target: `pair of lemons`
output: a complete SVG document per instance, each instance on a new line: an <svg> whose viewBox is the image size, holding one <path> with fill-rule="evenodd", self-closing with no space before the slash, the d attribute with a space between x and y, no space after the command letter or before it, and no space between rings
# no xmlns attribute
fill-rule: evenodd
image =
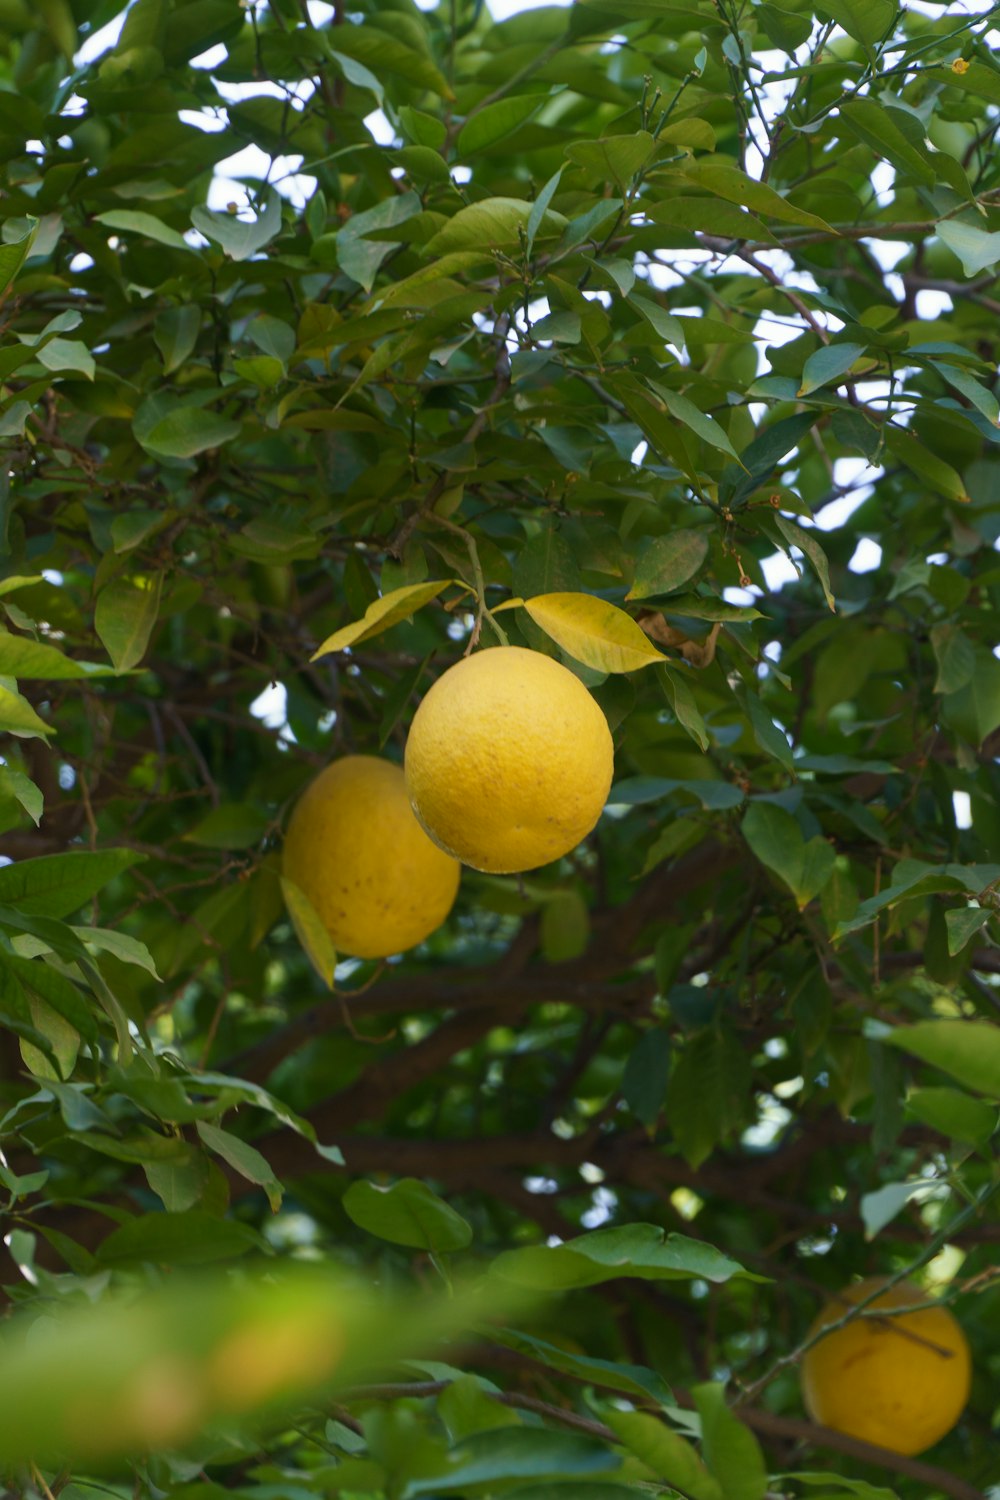
<svg viewBox="0 0 1000 1500"><path fill-rule="evenodd" d="M387 956L420 943L446 919L457 893L461 863L490 873L513 873L551 862L576 847L596 824L606 800L613 771L613 742L603 712L577 677L549 657L515 647L497 647L465 659L445 672L426 695L413 719L403 768L370 756L347 756L331 764L306 788L291 817L283 857L284 875L305 894L338 951L366 959ZM815 1341L802 1362L805 1406L815 1421L895 1452L915 1455L935 1443L955 1424L969 1396L971 1361L962 1328L943 1306L898 1314L894 1310L921 1302L920 1290L909 1284L890 1288L870 1306L891 1316L855 1318ZM854 1285L822 1311L813 1331L818 1334L881 1284L869 1279Z"/></svg>
<svg viewBox="0 0 1000 1500"><path fill-rule="evenodd" d="M404 770L375 757L349 756L330 764L308 787L293 812L284 845L283 873L308 899L338 952L375 959L406 950L433 932L447 918L458 889L461 863L491 873L514 873L547 864L574 849L596 824L607 798L613 772L613 742L603 711L577 677L552 658L514 646L481 651L449 668L428 691L414 717L406 747Z"/></svg>

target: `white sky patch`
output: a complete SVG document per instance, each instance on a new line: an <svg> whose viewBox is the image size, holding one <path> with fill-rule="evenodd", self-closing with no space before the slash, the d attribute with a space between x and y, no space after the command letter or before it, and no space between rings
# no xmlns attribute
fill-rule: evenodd
<svg viewBox="0 0 1000 1500"><path fill-rule="evenodd" d="M875 570L881 565L882 557L882 548L870 538L862 537L859 541L852 557L848 565L848 569L857 574L863 574Z"/></svg>
<svg viewBox="0 0 1000 1500"><path fill-rule="evenodd" d="M283 684L276 682L265 688L250 705L250 713L268 728L281 729L287 727L287 690Z"/></svg>
<svg viewBox="0 0 1000 1500"><path fill-rule="evenodd" d="M886 271L891 271L903 258L911 250L909 243L876 238L864 238L859 243L863 244L879 265Z"/></svg>
<svg viewBox="0 0 1000 1500"><path fill-rule="evenodd" d="M762 1101L761 1116L757 1123L744 1131L741 1137L741 1143L751 1149L764 1149L772 1145L778 1136L792 1118L791 1112L771 1096L764 1096Z"/></svg>
<svg viewBox="0 0 1000 1500"><path fill-rule="evenodd" d="M872 467L863 457L836 459L833 472L834 484L840 487L849 485L856 486L850 493L831 501L816 513L815 523L819 530L832 531L844 525L850 517L872 494L874 485L885 471L880 467Z"/></svg>
<svg viewBox="0 0 1000 1500"><path fill-rule="evenodd" d="M126 10L123 10L121 14L84 40L74 58L74 66L80 67L91 63L115 46L118 40L125 21Z"/></svg>
<svg viewBox="0 0 1000 1500"><path fill-rule="evenodd" d="M950 313L954 310L954 304L952 298L947 292L931 288L924 288L917 291L915 301L917 317L922 320L934 320Z"/></svg>
<svg viewBox="0 0 1000 1500"><path fill-rule="evenodd" d="M364 124L378 145L390 146L394 143L396 138L394 129L384 112L380 108L367 115L364 119Z"/></svg>
<svg viewBox="0 0 1000 1500"><path fill-rule="evenodd" d="M784 553L778 552L762 560L760 566L769 592L773 593L779 591L785 583L796 582L799 577L798 571L792 562Z"/></svg>
<svg viewBox="0 0 1000 1500"><path fill-rule="evenodd" d="M728 587L723 590L723 597L726 602L742 607L751 607L755 605L757 600L763 596L762 591L756 585L752 585L748 588Z"/></svg>
<svg viewBox="0 0 1000 1500"><path fill-rule="evenodd" d="M972 824L971 798L969 793L961 790L955 790L952 795L956 828L963 830L971 828Z"/></svg>
<svg viewBox="0 0 1000 1500"><path fill-rule="evenodd" d="M616 1194L606 1187L597 1187L594 1192L592 1198L593 1207L581 1214L581 1223L585 1229L596 1229L610 1220L618 1202Z"/></svg>
<svg viewBox="0 0 1000 1500"><path fill-rule="evenodd" d="M326 0L307 0L307 12L313 25L319 27L331 22L335 13L333 5L326 3ZM434 8L433 5L425 8ZM436 6L436 0L433 1Z"/></svg>
<svg viewBox="0 0 1000 1500"><path fill-rule="evenodd" d="M896 175L895 170L889 163L882 161L875 166L871 174L871 180L878 206L885 207L893 200Z"/></svg>
<svg viewBox="0 0 1000 1500"><path fill-rule="evenodd" d="M182 109L178 111L178 118L184 123L199 129L205 133L218 133L227 128L229 122L225 111L221 107L218 111Z"/></svg>
<svg viewBox="0 0 1000 1500"><path fill-rule="evenodd" d="M225 44L219 43L208 49L203 53L190 60L190 67L201 70L211 70L219 67L228 59L228 52Z"/></svg>
<svg viewBox="0 0 1000 1500"><path fill-rule="evenodd" d="M631 463L637 467L642 465L647 454L649 446L647 440L642 440L636 447L631 456Z"/></svg>

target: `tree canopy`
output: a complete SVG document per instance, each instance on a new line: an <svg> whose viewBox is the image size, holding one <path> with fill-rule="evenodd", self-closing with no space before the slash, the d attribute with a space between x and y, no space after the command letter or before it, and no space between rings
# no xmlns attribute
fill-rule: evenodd
<svg viewBox="0 0 1000 1500"><path fill-rule="evenodd" d="M1000 1098L1000 659L998 7L911 0L579 0L494 19L484 0L132 0L0 0L0 730L0 1134L8 1332L0 1342L0 1459L9 1489L45 1500L239 1495L248 1500L623 1500L643 1494L694 1500L974 1499L996 1485L1000 1323L997 1115ZM421 945L386 962L359 962L285 910L280 841L296 797L335 756L365 752L401 763L409 722L431 683L465 654L507 643L556 657L592 691L615 736L615 782L598 828L573 855L517 878L465 871L452 916ZM954 1310L972 1347L973 1391L961 1421L924 1457L877 1450L807 1418L797 1375L815 1316L853 1278L904 1278Z"/></svg>

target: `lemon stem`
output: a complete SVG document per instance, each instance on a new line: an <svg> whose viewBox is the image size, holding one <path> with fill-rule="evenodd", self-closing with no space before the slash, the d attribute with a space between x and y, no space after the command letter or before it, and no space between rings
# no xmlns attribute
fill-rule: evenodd
<svg viewBox="0 0 1000 1500"><path fill-rule="evenodd" d="M469 554L477 603L476 620L464 655L469 655L478 643L481 635L483 620L487 620L502 645L509 646L509 639L486 604L484 578L475 540L467 530L446 518L435 514L431 519L438 525L460 537L465 543Z"/></svg>

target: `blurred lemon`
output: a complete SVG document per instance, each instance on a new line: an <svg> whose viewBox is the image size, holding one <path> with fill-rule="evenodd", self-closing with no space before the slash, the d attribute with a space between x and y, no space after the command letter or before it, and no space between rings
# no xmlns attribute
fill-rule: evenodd
<svg viewBox="0 0 1000 1500"><path fill-rule="evenodd" d="M331 764L307 787L294 809L284 844L282 874L307 898L336 950L360 958L378 958L401 952L422 941L446 919L455 900L461 867L430 840L411 811L402 770L390 762L367 756L347 756Z"/></svg>
<svg viewBox="0 0 1000 1500"><path fill-rule="evenodd" d="M413 719L405 754L406 785L416 815L437 844L473 868L494 873L514 873L547 864L574 849L596 824L606 801L613 773L613 744L608 724L597 702L573 673L546 655L516 647L500 647L482 651L452 666L429 690Z"/></svg>
<svg viewBox="0 0 1000 1500"><path fill-rule="evenodd" d="M841 1432L904 1455L915 1455L932 1446L955 1425L967 1401L971 1382L971 1354L964 1333L953 1315L945 1307L927 1307L887 1318L860 1317L824 1337L806 1353L801 1367L805 1405L813 1420ZM851 1286L823 1309L813 1326L813 1332L843 1317L846 1311L880 1286L885 1278L869 1278ZM921 1288L909 1282L894 1286L869 1305L872 1309L914 1306L928 1300Z"/></svg>

